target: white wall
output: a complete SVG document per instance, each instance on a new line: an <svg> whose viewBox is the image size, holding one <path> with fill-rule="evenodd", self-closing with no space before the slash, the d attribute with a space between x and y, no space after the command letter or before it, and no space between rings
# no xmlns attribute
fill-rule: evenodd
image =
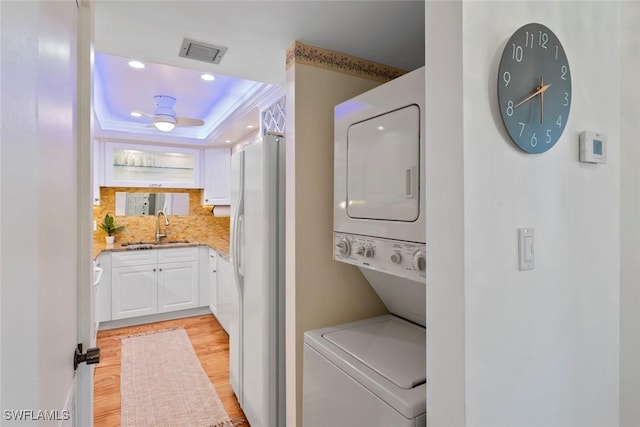
<svg viewBox="0 0 640 427"><path fill-rule="evenodd" d="M619 424L620 238L620 2L507 2L475 1L462 3L462 19L449 24L462 27L463 48L462 69L463 76L464 252L464 333L466 426L509 426L615 426ZM517 28L529 22L540 22L551 28L563 43L571 66L573 89L572 108L564 135L549 152L539 155L524 154L509 141L501 121L496 102L497 66L506 41ZM607 165L586 165L577 161L577 135L585 128L606 133L609 139L609 156ZM536 269L523 272L517 270L517 227L535 226ZM427 99L444 106L448 101L447 96L429 97L428 88L438 84L455 83L456 68L452 76L436 82L427 77ZM429 329L445 326L446 317L430 317ZM454 116L438 124L455 130L461 118ZM445 300L445 308L458 310L460 301ZM430 425L448 425L445 418L429 419ZM458 259L457 251L440 257L451 262ZM450 185L428 180L426 188ZM428 286L444 286L445 276L437 283L428 280ZM434 291L427 292L428 309L439 302L428 300ZM442 250L429 239L432 253ZM453 235L458 240L459 224L454 224ZM428 378L438 366L429 365ZM452 276L454 287L459 281L459 275ZM433 385L428 393L438 394ZM431 59L427 50L427 71ZM429 398L427 412L433 409ZM460 338L458 329L452 339Z"/></svg>
<svg viewBox="0 0 640 427"><path fill-rule="evenodd" d="M465 425L465 345L464 322L465 317L464 232L463 109L462 3L458 1L427 1L426 6L426 88L426 111L425 115L426 149L426 184L427 302L427 419L429 427L452 427Z"/></svg>
<svg viewBox="0 0 640 427"><path fill-rule="evenodd" d="M504 3L480 2L464 4L464 99L466 362L467 421L469 426L614 426L618 424L619 335L620 69L619 5L603 2ZM496 71L503 46L513 31L527 22L541 22L551 28L562 41L571 65L573 93L571 112L563 137L549 152L536 156L524 154L506 140L496 104ZM609 140L607 165L580 164L577 160L577 135L587 129L606 133ZM535 226L536 269L532 271L517 271L517 227L521 226Z"/></svg>
<svg viewBox="0 0 640 427"><path fill-rule="evenodd" d="M0 177L1 215L0 232L1 321L2 357L0 371L3 410L63 410L73 382L72 356L76 341L77 235L77 168L75 122L76 66L76 36L77 14L75 0L62 2L1 2L2 106ZM38 425L58 424L45 422Z"/></svg>
<svg viewBox="0 0 640 427"><path fill-rule="evenodd" d="M356 267L333 261L333 151L334 145L333 106L381 84L376 81L314 66L294 63L287 71L286 115L287 119L286 140L287 144L286 203L286 243L287 359L287 426L302 425L303 335L306 331L376 316L387 313L386 308L372 288Z"/></svg>
<svg viewBox="0 0 640 427"><path fill-rule="evenodd" d="M621 305L621 372L620 376L621 386L621 427L634 427L640 425L640 288L639 284L640 272L640 228L639 224L640 202L640 147L638 143L640 132L640 102L640 82L637 77L640 66L640 33L637 28L640 17L640 5L636 2L628 2L621 6L621 26L622 30L621 51L621 86L623 94L621 101L621 243L621 291L620 295Z"/></svg>

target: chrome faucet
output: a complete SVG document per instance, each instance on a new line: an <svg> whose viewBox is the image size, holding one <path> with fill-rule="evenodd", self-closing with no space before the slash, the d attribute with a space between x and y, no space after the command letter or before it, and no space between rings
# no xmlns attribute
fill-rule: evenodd
<svg viewBox="0 0 640 427"><path fill-rule="evenodd" d="M166 226L169 226L169 222L168 218L166 214L163 210L159 210L157 213L156 218L156 244L160 243L162 237L166 237L167 236L166 231ZM164 215L165 219L165 233L163 234L160 233L160 219L159 219L161 214Z"/></svg>

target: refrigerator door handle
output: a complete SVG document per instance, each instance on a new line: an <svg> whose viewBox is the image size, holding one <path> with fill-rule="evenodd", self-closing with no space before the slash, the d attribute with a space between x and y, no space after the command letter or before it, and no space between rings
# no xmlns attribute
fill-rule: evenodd
<svg viewBox="0 0 640 427"><path fill-rule="evenodd" d="M237 283L239 279L239 242L239 220L240 216L239 211L239 206L237 206L234 215L234 225L232 231L232 251L231 256L235 278Z"/></svg>
<svg viewBox="0 0 640 427"><path fill-rule="evenodd" d="M238 215L237 230L238 228L236 245L237 251L237 271L240 276L244 276L244 219L244 215Z"/></svg>

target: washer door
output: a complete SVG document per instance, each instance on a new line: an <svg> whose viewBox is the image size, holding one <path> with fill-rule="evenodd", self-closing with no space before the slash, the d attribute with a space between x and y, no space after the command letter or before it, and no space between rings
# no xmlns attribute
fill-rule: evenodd
<svg viewBox="0 0 640 427"><path fill-rule="evenodd" d="M347 215L352 218L411 222L416 221L420 214L420 108L413 104L354 124L349 127L347 135Z"/></svg>

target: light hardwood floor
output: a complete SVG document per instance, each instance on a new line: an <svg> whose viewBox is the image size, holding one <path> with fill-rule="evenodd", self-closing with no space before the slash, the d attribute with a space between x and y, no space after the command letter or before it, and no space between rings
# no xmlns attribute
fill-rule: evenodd
<svg viewBox="0 0 640 427"><path fill-rule="evenodd" d="M120 340L122 336L167 328L184 327L199 359L222 401L227 412L232 419L242 419L246 421L239 426L249 427L242 410L239 406L229 382L229 355L228 336L213 315L203 315L193 317L109 330L98 332L97 344L101 350L101 360L95 369L94 382L94 426L99 427L120 426L120 377L121 347Z"/></svg>

